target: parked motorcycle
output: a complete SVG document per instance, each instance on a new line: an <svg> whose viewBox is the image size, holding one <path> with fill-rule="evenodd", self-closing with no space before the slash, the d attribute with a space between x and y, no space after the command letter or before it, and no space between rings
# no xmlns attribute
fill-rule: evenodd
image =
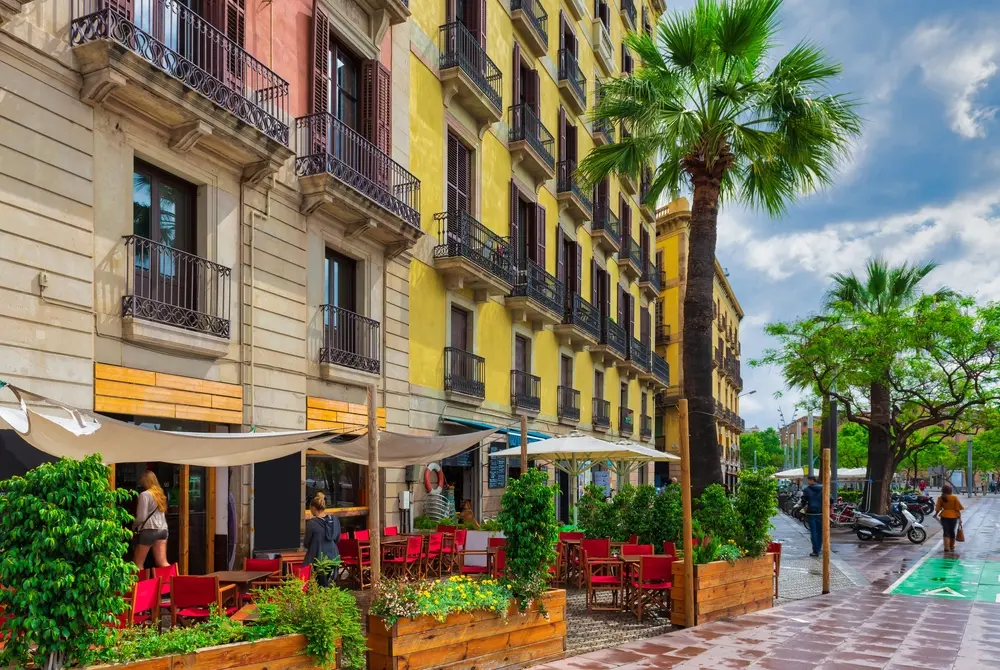
<svg viewBox="0 0 1000 670"><path fill-rule="evenodd" d="M903 502L907 503L908 508L913 512L915 508L919 508L924 514L933 514L935 507L934 498L925 495L903 494L893 493L891 496L891 502Z"/></svg>
<svg viewBox="0 0 1000 670"><path fill-rule="evenodd" d="M904 508L912 514L918 523L923 523L925 519L924 513L920 505L914 503L896 502L891 505L887 515L892 519L891 527L896 528L902 527L905 523L905 519L902 513L896 508L902 509Z"/></svg>
<svg viewBox="0 0 1000 670"><path fill-rule="evenodd" d="M901 528L895 529L890 526L891 518L886 515L878 515L856 511L854 528L858 539L862 541L881 541L886 538L905 537L913 544L922 544L927 538L926 530L902 504L896 502L893 506L897 512L903 516L905 523Z"/></svg>

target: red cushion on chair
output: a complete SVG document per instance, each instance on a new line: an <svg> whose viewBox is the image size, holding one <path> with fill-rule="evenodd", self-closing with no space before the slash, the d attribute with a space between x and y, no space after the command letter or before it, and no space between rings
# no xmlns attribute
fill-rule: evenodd
<svg viewBox="0 0 1000 670"><path fill-rule="evenodd" d="M191 608L178 609L177 613L179 617L190 618L208 618L212 610L208 608L191 607ZM230 616L239 610L237 607L226 607L225 612L226 616Z"/></svg>
<svg viewBox="0 0 1000 670"><path fill-rule="evenodd" d="M590 577L590 581L592 584L617 585L621 585L621 579L616 576L607 575L605 576L594 576Z"/></svg>
<svg viewBox="0 0 1000 670"><path fill-rule="evenodd" d="M484 574L490 572L486 566L462 566L461 571L463 573L467 573L478 574L482 573Z"/></svg>

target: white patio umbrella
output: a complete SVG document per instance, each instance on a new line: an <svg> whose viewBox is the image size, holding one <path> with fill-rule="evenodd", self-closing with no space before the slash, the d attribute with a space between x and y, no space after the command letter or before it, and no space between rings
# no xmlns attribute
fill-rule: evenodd
<svg viewBox="0 0 1000 670"><path fill-rule="evenodd" d="M528 456L551 464L557 469L567 473L572 483L570 490L570 500L574 510L574 524L578 518L576 506L576 484L579 474L599 463L610 462L618 477L626 475L637 463L655 461L680 460L677 456L658 451L625 441L616 443L603 440L574 431L567 436L542 440L528 445L527 452ZM490 455L494 457L519 457L521 453L520 446L494 452ZM627 471L624 464L631 464Z"/></svg>

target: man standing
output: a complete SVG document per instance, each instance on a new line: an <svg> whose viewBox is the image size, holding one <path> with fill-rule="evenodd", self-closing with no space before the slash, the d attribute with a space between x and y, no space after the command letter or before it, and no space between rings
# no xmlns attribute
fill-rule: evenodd
<svg viewBox="0 0 1000 670"><path fill-rule="evenodd" d="M806 506L807 519L810 531L812 547L811 557L819 557L822 545L822 506L823 486L819 484L815 475L808 475L808 484L803 490L803 496Z"/></svg>

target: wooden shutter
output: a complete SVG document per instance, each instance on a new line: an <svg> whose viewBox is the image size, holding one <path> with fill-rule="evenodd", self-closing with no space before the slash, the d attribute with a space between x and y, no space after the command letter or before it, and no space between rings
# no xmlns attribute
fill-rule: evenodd
<svg viewBox="0 0 1000 670"><path fill-rule="evenodd" d="M604 308L603 312L605 315L610 317L611 294L610 277L610 273L605 269L601 274L603 282L603 294Z"/></svg>
<svg viewBox="0 0 1000 670"><path fill-rule="evenodd" d="M535 261L542 269L546 269L546 256L545 252L546 246L546 222L545 224L546 215L545 208L540 205L536 205L535 213L536 239Z"/></svg>
<svg viewBox="0 0 1000 670"><path fill-rule="evenodd" d="M453 135L448 133L448 162L447 207L449 213L469 213L470 171L470 155L468 149Z"/></svg>
<svg viewBox="0 0 1000 670"><path fill-rule="evenodd" d="M478 3L478 10L476 13L476 20L473 32L480 45L485 49L486 47L486 4L487 0L471 0Z"/></svg>
<svg viewBox="0 0 1000 670"><path fill-rule="evenodd" d="M600 307L599 301L600 297L599 283L598 268L596 259L592 258L590 263L591 275L591 302L593 306L599 309Z"/></svg>
<svg viewBox="0 0 1000 670"><path fill-rule="evenodd" d="M516 40L513 45L513 55L512 62L513 66L512 77L512 105L519 105L521 98L522 81L521 78L521 49L519 44Z"/></svg>
<svg viewBox="0 0 1000 670"><path fill-rule="evenodd" d="M559 50L563 50L565 46L566 21L564 12L560 8L559 19Z"/></svg>
<svg viewBox="0 0 1000 670"><path fill-rule="evenodd" d="M564 282L564 286L568 286L567 264L564 234L557 222L555 243L556 245L556 276L560 281Z"/></svg>
<svg viewBox="0 0 1000 670"><path fill-rule="evenodd" d="M446 23L453 23L456 19L456 0L446 0Z"/></svg>
<svg viewBox="0 0 1000 670"><path fill-rule="evenodd" d="M625 327L626 297L625 290L619 286L618 307L618 316L617 321L623 328Z"/></svg>
<svg viewBox="0 0 1000 670"><path fill-rule="evenodd" d="M575 247L576 251L576 294L582 296L582 245L578 242Z"/></svg>
<svg viewBox="0 0 1000 670"><path fill-rule="evenodd" d="M532 107L536 114L540 117L540 78L537 70L531 70L527 85L526 96L526 100Z"/></svg>
<svg viewBox="0 0 1000 670"><path fill-rule="evenodd" d="M133 22L133 0L109 0L108 5L109 9L117 11L120 14L126 17L129 22Z"/></svg>
<svg viewBox="0 0 1000 670"><path fill-rule="evenodd" d="M558 161L562 162L566 160L566 140L567 122L566 111L564 107L560 105L558 112Z"/></svg>
<svg viewBox="0 0 1000 670"><path fill-rule="evenodd" d="M627 314L627 330L630 337L635 337L634 325L635 309L634 297L626 290Z"/></svg>
<svg viewBox="0 0 1000 670"><path fill-rule="evenodd" d="M328 96L328 84L330 77L328 60L330 32L330 22L329 18L322 9L319 1L315 0L313 8L313 47L312 70L312 110L313 114L328 112L330 108Z"/></svg>
<svg viewBox="0 0 1000 670"><path fill-rule="evenodd" d="M361 72L361 107L362 135L386 154L391 154L391 73L379 60L367 60L362 63Z"/></svg>
<svg viewBox="0 0 1000 670"><path fill-rule="evenodd" d="M521 236L524 232L520 230L518 218L519 192L513 180L510 181L509 214L509 232L510 242L514 251L512 259L516 266L518 260L522 257L521 246Z"/></svg>
<svg viewBox="0 0 1000 670"><path fill-rule="evenodd" d="M649 345L650 318L649 309L642 309L640 315L640 340L645 344Z"/></svg>

